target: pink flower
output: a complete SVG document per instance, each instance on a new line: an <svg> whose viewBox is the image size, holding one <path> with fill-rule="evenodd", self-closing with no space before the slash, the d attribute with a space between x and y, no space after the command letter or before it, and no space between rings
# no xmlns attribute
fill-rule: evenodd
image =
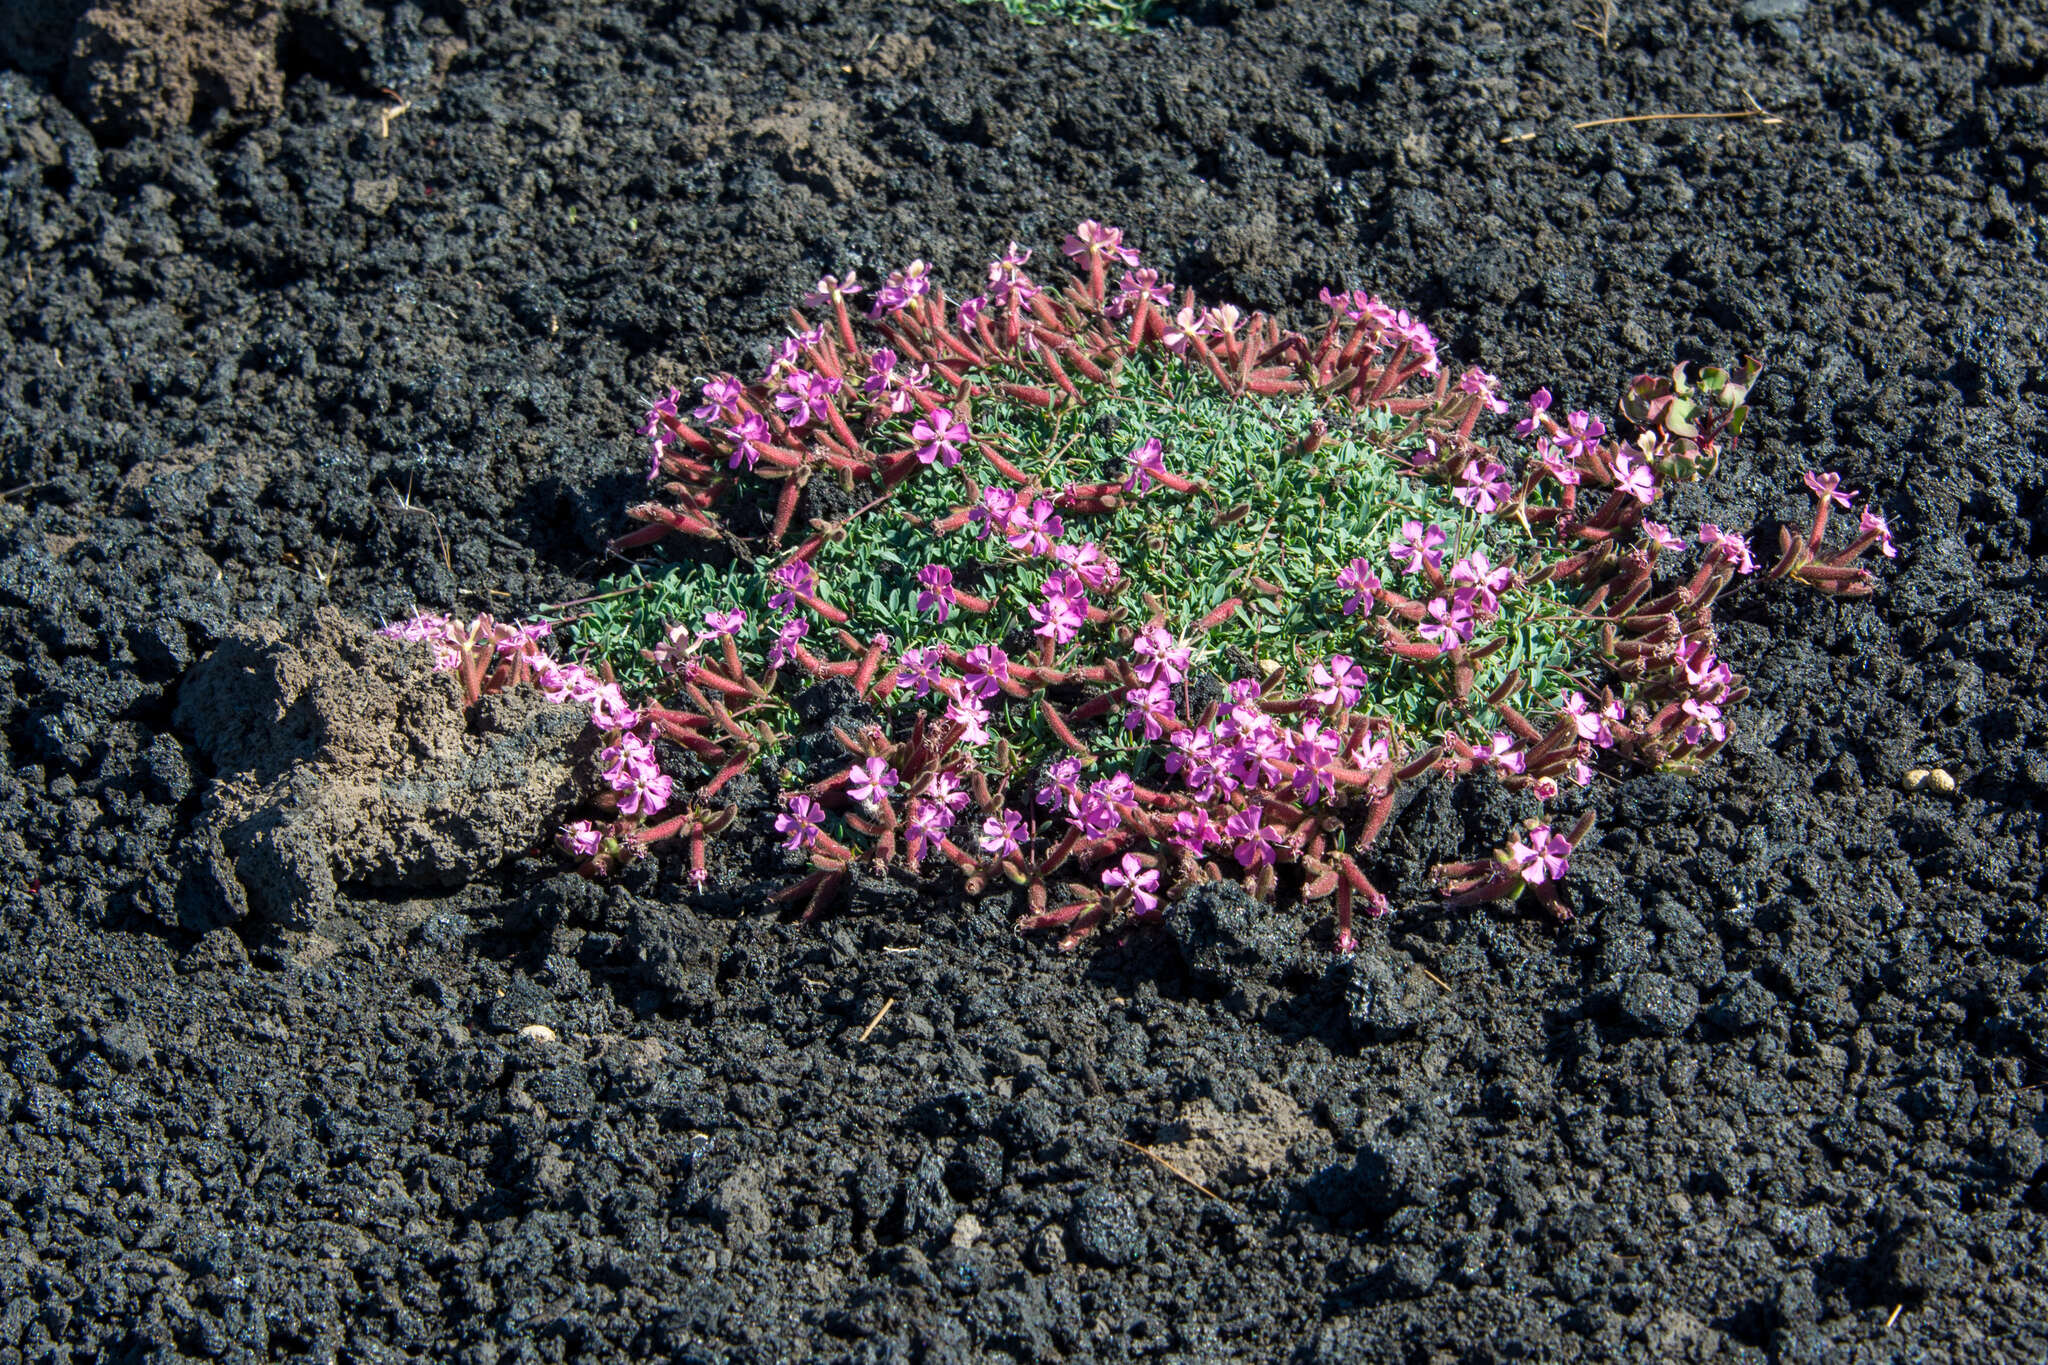
<svg viewBox="0 0 2048 1365"><path fill-rule="evenodd" d="M1138 915L1149 915L1156 911L1159 904L1158 890L1160 875L1157 869L1146 868L1137 855L1126 853L1116 866L1104 871L1101 880L1103 885L1113 891L1128 887Z"/></svg>
<svg viewBox="0 0 2048 1365"><path fill-rule="evenodd" d="M1840 490L1841 475L1831 472L1817 474L1809 471L1803 474L1804 484L1819 503L1831 503L1845 509L1849 508L1856 494L1854 490Z"/></svg>
<svg viewBox="0 0 2048 1365"><path fill-rule="evenodd" d="M1035 800L1042 806L1050 808L1059 804L1064 796L1070 809L1074 806L1074 794L1080 771L1079 760L1074 758L1064 758L1050 763L1046 769L1047 783L1035 793Z"/></svg>
<svg viewBox="0 0 2048 1365"><path fill-rule="evenodd" d="M905 828L910 855L913 860L922 858L940 844L957 819L957 814L941 801L920 797L912 800Z"/></svg>
<svg viewBox="0 0 2048 1365"><path fill-rule="evenodd" d="M588 699L591 706L591 724L601 730L630 729L639 725L639 712L627 704L617 684L603 684L595 688Z"/></svg>
<svg viewBox="0 0 2048 1365"><path fill-rule="evenodd" d="M944 650L937 646L906 649L899 658L898 678L911 687L918 698L926 697L934 690L943 690L944 677L940 669L944 656Z"/></svg>
<svg viewBox="0 0 2048 1365"><path fill-rule="evenodd" d="M1874 536L1881 553L1885 558L1895 558L1897 553L1895 544L1886 517L1866 509L1860 513L1859 530L1862 536Z"/></svg>
<svg viewBox="0 0 2048 1365"><path fill-rule="evenodd" d="M972 747L980 747L989 743L991 738L987 725L991 715L980 699L970 694L948 703L945 714L947 721L963 726L959 742Z"/></svg>
<svg viewBox="0 0 2048 1365"><path fill-rule="evenodd" d="M1173 634L1163 627L1153 626L1141 631L1132 644L1133 651L1143 661L1136 668L1137 675L1148 683L1161 682L1177 684L1185 680L1192 657L1192 649L1177 642Z"/></svg>
<svg viewBox="0 0 2048 1365"><path fill-rule="evenodd" d="M1758 567L1746 538L1736 533L1723 530L1713 523L1701 525L1698 535L1699 542L1708 548L1709 554L1732 563L1740 574L1752 574Z"/></svg>
<svg viewBox="0 0 2048 1365"><path fill-rule="evenodd" d="M1512 580L1512 570L1504 566L1494 567L1484 549L1476 549L1453 565L1449 577L1452 582L1467 585L1473 588L1475 595L1474 600L1480 611L1489 616L1499 611L1497 594L1507 588Z"/></svg>
<svg viewBox="0 0 2048 1365"><path fill-rule="evenodd" d="M1575 690L1565 695L1559 706L1561 714L1570 720L1579 739L1583 741L1591 741L1605 738L1602 747L1612 746L1612 737L1606 733L1606 725L1600 713L1581 692Z"/></svg>
<svg viewBox="0 0 2048 1365"><path fill-rule="evenodd" d="M1269 828L1263 824L1263 805L1252 805L1231 815L1224 824L1224 834L1235 842L1233 855L1243 868L1248 870L1271 865L1276 861L1276 843Z"/></svg>
<svg viewBox="0 0 2048 1365"><path fill-rule="evenodd" d="M1107 227L1094 220L1083 220L1064 241L1062 249L1065 254L1078 262L1082 257L1098 257L1107 262L1115 262L1135 267L1139 260L1138 252L1122 244L1122 229L1114 227Z"/></svg>
<svg viewBox="0 0 2048 1365"><path fill-rule="evenodd" d="M1169 685L1162 680L1154 682L1147 687L1130 689L1125 692L1125 701L1133 708L1126 714L1125 725L1126 730L1142 730L1146 741L1158 740L1164 733L1166 725L1175 719L1175 706Z"/></svg>
<svg viewBox="0 0 2048 1365"><path fill-rule="evenodd" d="M1077 637L1086 622L1088 606L1083 582L1076 574L1063 569L1048 576L1042 587L1044 604L1029 609L1029 617L1039 625L1034 634L1051 639L1057 645L1067 644Z"/></svg>
<svg viewBox="0 0 2048 1365"><path fill-rule="evenodd" d="M1191 306L1180 309L1172 323L1166 327L1163 338L1166 345L1177 354L1185 354L1192 338L1205 337L1211 332L1213 326L1205 312L1199 312Z"/></svg>
<svg viewBox="0 0 2048 1365"><path fill-rule="evenodd" d="M933 564L918 570L917 579L921 589L916 599L916 609L921 612L935 611L938 622L943 623L949 619L955 599L952 570L946 566Z"/></svg>
<svg viewBox="0 0 2048 1365"><path fill-rule="evenodd" d="M911 436L919 443L915 454L921 463L929 466L936 460L945 468L954 468L962 457L961 444L969 438L968 428L963 423L956 421L951 410L942 407L933 409L928 418L921 418L913 425Z"/></svg>
<svg viewBox="0 0 2048 1365"><path fill-rule="evenodd" d="M1364 558L1353 558L1339 574L1336 581L1339 589L1350 594L1342 609L1344 615L1349 616L1363 609L1370 609L1376 594L1382 586L1382 581Z"/></svg>
<svg viewBox="0 0 2048 1365"><path fill-rule="evenodd" d="M1459 599L1463 593L1451 598L1437 597L1429 601L1426 610L1430 619L1419 625L1417 633L1424 639L1437 643L1440 648L1447 649L1471 641L1475 628L1469 605Z"/></svg>
<svg viewBox="0 0 2048 1365"><path fill-rule="evenodd" d="M1654 501L1659 493L1654 475L1648 464L1625 452L1616 457L1613 463L1616 487L1625 494L1646 505Z"/></svg>
<svg viewBox="0 0 2048 1365"><path fill-rule="evenodd" d="M1531 830L1527 841L1511 841L1507 850L1511 865L1528 885L1538 885L1559 880L1567 874L1572 846L1563 835L1555 833L1549 826L1538 826Z"/></svg>
<svg viewBox="0 0 2048 1365"><path fill-rule="evenodd" d="M714 609L704 612L704 628L697 636L697 641L702 642L735 635L745 626L746 614L742 609L734 608L723 612Z"/></svg>
<svg viewBox="0 0 2048 1365"><path fill-rule="evenodd" d="M1008 489L991 487L984 489L979 504L969 512L969 522L977 526L977 539L987 539L991 533L1007 535L1015 516L1018 499L1017 493Z"/></svg>
<svg viewBox="0 0 2048 1365"><path fill-rule="evenodd" d="M1200 855L1212 844L1221 840L1223 836L1206 811L1198 809L1179 813L1174 819L1169 842L1186 849L1193 854Z"/></svg>
<svg viewBox="0 0 2048 1365"><path fill-rule="evenodd" d="M1111 793L1104 790L1102 783L1093 784L1076 802L1070 802L1069 821L1087 839L1098 840L1106 837L1118 828L1121 818Z"/></svg>
<svg viewBox="0 0 2048 1365"><path fill-rule="evenodd" d="M812 595L816 589L816 577L814 568L808 561L799 559L777 567L771 574L771 580L778 589L769 599L768 605L774 610L791 613L797 610L797 595Z"/></svg>
<svg viewBox="0 0 2048 1365"><path fill-rule="evenodd" d="M1364 670L1348 655L1338 654L1330 657L1327 662L1314 665L1310 676L1317 689L1313 694L1316 700L1326 706L1350 707L1356 704L1369 680Z"/></svg>
<svg viewBox="0 0 2048 1365"><path fill-rule="evenodd" d="M1689 698L1681 703L1681 710L1688 718L1688 724L1683 728L1682 735L1687 743L1696 745L1711 737L1716 743L1727 740L1727 732L1720 707L1711 702Z"/></svg>
<svg viewBox="0 0 2048 1365"><path fill-rule="evenodd" d="M562 827L558 834L558 842L568 852L577 856L588 857L596 855L603 844L603 833L589 820L580 820Z"/></svg>
<svg viewBox="0 0 2048 1365"><path fill-rule="evenodd" d="M724 429L724 434L734 442L734 449L728 463L729 468L737 468L743 460L751 471L757 464L761 454L760 447L770 441L771 433L764 418L757 413L747 412L740 415L733 425Z"/></svg>
<svg viewBox="0 0 2048 1365"><path fill-rule="evenodd" d="M793 793L786 797L787 811L777 815L774 822L777 832L788 836L782 847L792 851L799 851L813 846L819 835L823 809L814 799L803 793Z"/></svg>
<svg viewBox="0 0 2048 1365"><path fill-rule="evenodd" d="M1684 542L1674 534L1663 524L1646 518L1640 523L1646 538L1661 550L1675 554L1684 552Z"/></svg>
<svg viewBox="0 0 2048 1365"><path fill-rule="evenodd" d="M640 771L631 774L625 786L617 789L619 793L618 809L623 816L652 816L659 813L667 804L672 792L673 780L664 773Z"/></svg>
<svg viewBox="0 0 2048 1365"><path fill-rule="evenodd" d="M880 318L884 313L900 312L914 299L929 293L931 286L929 263L920 259L914 261L902 271L892 272L887 283L878 289L870 309L870 317Z"/></svg>
<svg viewBox="0 0 2048 1365"><path fill-rule="evenodd" d="M1006 540L1011 547L1032 555L1042 555L1048 552L1053 541L1063 534L1063 521L1055 512L1053 503L1043 497L1034 500L1029 510L1012 513L1006 531Z"/></svg>
<svg viewBox="0 0 2048 1365"><path fill-rule="evenodd" d="M999 859L1014 855L1020 850L1025 831L1025 822L1017 812L1005 809L997 816L987 817L982 823L978 846L984 853Z"/></svg>
<svg viewBox="0 0 2048 1365"><path fill-rule="evenodd" d="M791 369L784 378L784 390L775 397L775 407L785 412L792 427L799 427L825 418L831 397L839 391L843 382L835 377L816 374L802 369Z"/></svg>
<svg viewBox="0 0 2048 1365"><path fill-rule="evenodd" d="M992 644L983 644L968 652L965 657L964 684L970 693L985 700L995 696L1010 676L1008 657L1003 650Z"/></svg>
<svg viewBox="0 0 2048 1365"><path fill-rule="evenodd" d="M1410 574L1421 573L1423 563L1440 568L1443 556L1441 549L1447 538L1442 528L1434 524L1425 527L1418 520L1408 520L1403 523L1401 532L1389 546L1389 557Z"/></svg>
<svg viewBox="0 0 2048 1365"><path fill-rule="evenodd" d="M1566 431L1558 438L1576 457L1583 457L1595 450L1606 433L1606 429L1600 420L1584 411L1575 411L1568 416Z"/></svg>
<svg viewBox="0 0 2048 1365"><path fill-rule="evenodd" d="M801 300L805 308L816 308L838 297L850 297L862 293L862 286L858 283L856 273L850 271L843 281L831 275L826 275L819 280L812 291L806 293Z"/></svg>
<svg viewBox="0 0 2048 1365"><path fill-rule="evenodd" d="M1535 433L1539 426L1539 418L1549 407L1553 401L1551 392L1546 387L1535 390L1528 401L1529 416L1516 424L1513 430L1515 435L1525 437Z"/></svg>
<svg viewBox="0 0 2048 1365"><path fill-rule="evenodd" d="M1505 400L1497 396L1498 378L1476 367L1468 370L1460 377L1459 391L1479 398L1486 409L1496 414L1505 413L1509 405Z"/></svg>
<svg viewBox="0 0 2048 1365"><path fill-rule="evenodd" d="M1105 310L1110 317L1121 318L1129 315L1142 299L1157 308L1168 308L1171 303L1171 291L1161 283L1158 272L1149 268L1123 274L1118 292L1109 301Z"/></svg>
<svg viewBox="0 0 2048 1365"><path fill-rule="evenodd" d="M1131 450L1126 457L1132 468L1124 486L1127 491L1147 492L1157 477L1164 474L1162 442L1153 436L1141 442Z"/></svg>
<svg viewBox="0 0 2048 1365"><path fill-rule="evenodd" d="M886 799L888 791L899 783L899 774L881 757L871 757L850 769L853 775L847 789L853 799L864 804L874 804Z"/></svg>
<svg viewBox="0 0 2048 1365"><path fill-rule="evenodd" d="M1582 474L1576 462L1576 456L1552 442L1548 436L1538 437L1537 450L1540 464L1544 471L1561 485L1575 487L1581 483Z"/></svg>
<svg viewBox="0 0 2048 1365"><path fill-rule="evenodd" d="M783 622L774 641L770 645L768 656L771 667L782 668L793 658L796 646L808 633L809 627L807 621L792 618Z"/></svg>
<svg viewBox="0 0 2048 1365"><path fill-rule="evenodd" d="M1499 772L1506 775L1519 775L1526 770L1526 755L1517 745L1514 737L1503 732L1494 732L1488 745L1479 748L1477 752Z"/></svg>
<svg viewBox="0 0 2048 1365"><path fill-rule="evenodd" d="M1089 591L1101 591L1115 588L1122 580L1121 568L1117 561L1104 555L1097 542L1089 541L1078 545L1057 545L1053 547L1053 558L1076 574Z"/></svg>

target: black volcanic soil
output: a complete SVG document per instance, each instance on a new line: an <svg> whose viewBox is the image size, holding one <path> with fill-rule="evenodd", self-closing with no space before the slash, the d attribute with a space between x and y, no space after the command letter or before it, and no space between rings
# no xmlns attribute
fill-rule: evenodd
<svg viewBox="0 0 2048 1365"><path fill-rule="evenodd" d="M86 98L157 89L106 52L0 73L0 734L0 1360L974 1360L2041 1359L2048 1351L2045 655L2048 41L2010 5L1750 2L1744 16L1625 0L1602 47L1598 8L1316 2L1215 8L1134 40L1017 24L984 9L851 4L236 4L240 87L182 56L186 99L115 112ZM1604 782L1564 928L1504 908L1444 914L1422 892L1428 861L1485 848L1513 814L1499 799L1418 799L1393 834L1398 906L1349 965L1328 958L1301 916L1205 902L1162 934L1066 955L1009 931L1009 908L905 890L815 928L778 916L743 840L698 896L664 863L589 885L520 852L566 781L530 706L450 723L446 689L354 626L423 606L512 613L589 590L639 476L638 399L659 384L759 358L793 295L820 273L928 258L961 277L1013 236L1044 251L1080 216L1116 222L1177 278L1247 305L1290 308L1332 282L1361 284L1431 315L1456 358L1602 409L1635 370L1756 351L1772 364L1739 458L1670 511L1756 533L1803 514L1802 468L1835 468L1891 517L1904 546L1873 601L1843 605L1752 586L1727 603L1727 652L1755 687L1735 743L1703 778ZM1785 120L1568 126L1598 116L1741 108L1748 94ZM1952 773L1954 793L1902 787L1915 766Z"/></svg>

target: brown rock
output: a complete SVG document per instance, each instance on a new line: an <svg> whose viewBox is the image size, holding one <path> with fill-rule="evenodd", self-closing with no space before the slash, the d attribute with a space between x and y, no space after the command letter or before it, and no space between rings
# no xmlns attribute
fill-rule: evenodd
<svg viewBox="0 0 2048 1365"><path fill-rule="evenodd" d="M198 112L219 107L239 116L271 116L282 108L283 76L276 54L282 22L275 0L106 0L76 18L64 88L76 111L99 130L116 136L150 135L190 123Z"/></svg>

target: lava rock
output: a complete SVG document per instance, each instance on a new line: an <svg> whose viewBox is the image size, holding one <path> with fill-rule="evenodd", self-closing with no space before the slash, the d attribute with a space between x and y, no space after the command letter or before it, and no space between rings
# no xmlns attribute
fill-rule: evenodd
<svg viewBox="0 0 2048 1365"><path fill-rule="evenodd" d="M1623 988L1620 1001L1623 1014L1638 1027L1657 1036L1675 1037L1689 1027L1699 1012L1698 990L1690 983L1659 973L1646 971L1635 974Z"/></svg>
<svg viewBox="0 0 2048 1365"><path fill-rule="evenodd" d="M1147 1245L1147 1237L1129 1201L1115 1191L1103 1186L1091 1186L1075 1198L1067 1225L1068 1235L1076 1253L1083 1260L1099 1266L1118 1267L1132 1264L1143 1256Z"/></svg>

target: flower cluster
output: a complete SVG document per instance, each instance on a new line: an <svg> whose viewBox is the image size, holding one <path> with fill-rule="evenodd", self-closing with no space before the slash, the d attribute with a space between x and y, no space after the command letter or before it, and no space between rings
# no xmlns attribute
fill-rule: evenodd
<svg viewBox="0 0 2048 1365"><path fill-rule="evenodd" d="M791 781L774 823L783 847L813 870L783 894L818 914L863 867L954 866L970 894L1019 887L1025 927L1059 927L1069 944L1112 920L1143 920L1194 883L1222 877L1332 903L1338 947L1352 946L1354 909L1387 909L1366 868L1404 786L1486 773L1547 803L1612 764L1691 772L1723 745L1743 681L1718 657L1712 611L1719 594L1758 566L1745 537L1709 523L1688 537L1650 516L1671 484L1709 475L1739 434L1757 365L1637 378L1622 396L1627 438L1590 410L1555 412L1547 389L1516 407L1483 369L1452 373L1424 322L1360 290L1323 291L1327 320L1309 334L1169 288L1114 228L1089 220L1064 239L1068 278L1047 284L1015 242L990 265L981 291L955 304L922 260L869 289L851 276L820 279L762 375L709 377L687 419L673 390L644 421L658 499L635 506L621 550L667 542L685 557L627 614L611 593L574 625L579 643L639 678L633 697L591 698L612 797L602 819L570 825L562 840L596 874L662 839L688 836L701 875L703 835L731 814L707 806L732 778L780 753L789 711L782 676L842 681L883 719L833 731L846 762ZM1452 902L1528 894L1562 917L1559 884L1591 820L1538 823L1491 860L1437 869ZM1816 523L1772 573L1841 593L1859 584L1848 561L1890 537L1868 512L1858 545L1824 560L1819 542L1838 487L1815 475ZM675 748L706 769L685 813L659 818L676 794L657 754ZM819 479L853 492L856 512L823 517L807 494ZM664 614L664 634L636 644L631 622Z"/></svg>

